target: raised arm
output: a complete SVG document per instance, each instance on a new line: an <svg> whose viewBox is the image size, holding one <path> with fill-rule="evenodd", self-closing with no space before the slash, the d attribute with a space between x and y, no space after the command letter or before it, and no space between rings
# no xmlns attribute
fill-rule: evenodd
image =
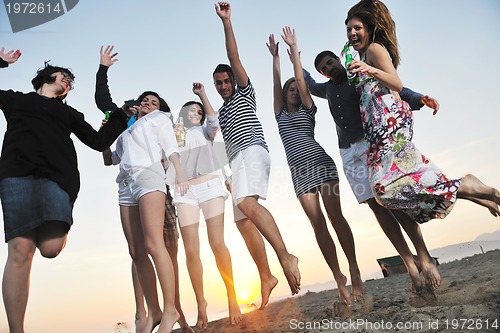
<svg viewBox="0 0 500 333"><path fill-rule="evenodd" d="M278 43L275 42L274 34L269 34L269 43L266 44L273 58L273 94L274 100L273 104L274 110L275 115L279 114L283 107L283 98L281 82L280 62L279 53Z"/></svg>
<svg viewBox="0 0 500 333"><path fill-rule="evenodd" d="M110 66L112 66L118 59L115 58L118 53L112 53L114 46L108 45L105 50L101 45L100 52L100 64L99 69L96 75L95 100L97 107L103 112L109 111L113 111L118 107L113 101L109 90L107 72Z"/></svg>
<svg viewBox="0 0 500 333"><path fill-rule="evenodd" d="M355 59L348 68L354 73L361 72L366 73L376 79L387 88L394 91L399 92L402 90L403 86L395 68L392 63L392 60L387 50L381 45L377 43L371 43L366 52L366 63Z"/></svg>
<svg viewBox="0 0 500 333"><path fill-rule="evenodd" d="M193 83L193 87L192 89L193 93L199 97L204 107L206 115L209 116L216 116L217 114L213 108L206 94L205 89L203 84L199 82L195 82Z"/></svg>
<svg viewBox="0 0 500 333"><path fill-rule="evenodd" d="M5 49L3 46L0 50L0 68L4 67L8 67L8 65L15 63L19 58L22 54L20 50L11 50L5 53Z"/></svg>
<svg viewBox="0 0 500 333"><path fill-rule="evenodd" d="M194 94L198 96L200 100L203 105L207 119L207 125L208 135L211 141L213 141L219 129L219 126L217 118L217 112L213 108L206 94L205 89L203 84L199 82L194 82L192 90ZM211 120L215 118L215 121ZM212 119L208 119L211 117Z"/></svg>
<svg viewBox="0 0 500 333"><path fill-rule="evenodd" d="M229 2L218 2L215 6L216 13L220 18L223 24L225 36L225 41L227 54L229 62L235 76L236 81L239 86L244 88L248 85L249 79L247 74L240 60L236 41L233 30L230 15L231 17L231 8Z"/></svg>
<svg viewBox="0 0 500 333"><path fill-rule="evenodd" d="M295 30L287 26L283 28L283 33L282 37L285 42L289 47L290 54L290 58L293 64L295 80L298 88L302 104L309 109L313 106L313 101L307 85L305 81L304 76L302 70L302 66L299 53L297 44L297 40Z"/></svg>

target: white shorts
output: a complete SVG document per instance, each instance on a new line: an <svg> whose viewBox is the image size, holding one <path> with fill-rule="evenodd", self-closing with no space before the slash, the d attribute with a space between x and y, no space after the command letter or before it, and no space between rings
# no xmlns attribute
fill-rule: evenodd
<svg viewBox="0 0 500 333"><path fill-rule="evenodd" d="M366 161L366 153L368 149L368 142L363 138L354 143L353 142L349 148L340 149L340 152L343 163L344 172L353 192L357 199L358 203L362 203L374 197L371 188L369 180L368 169Z"/></svg>
<svg viewBox="0 0 500 333"><path fill-rule="evenodd" d="M119 182L119 205L126 206L137 206L139 203L139 199L144 195L156 191L164 192L166 195L167 191L164 176L152 171L146 169L139 174L136 179L130 178Z"/></svg>
<svg viewBox="0 0 500 333"><path fill-rule="evenodd" d="M232 175L232 196L235 203L237 204L246 197L255 196L261 199L266 199L267 193L270 170L270 159L269 152L264 148L258 145L254 145L238 153L230 164Z"/></svg>
<svg viewBox="0 0 500 333"><path fill-rule="evenodd" d="M220 197L227 199L229 195L224 189L221 179L217 177L202 183L194 185L190 185L187 193L182 196L176 192L173 200L173 204L177 206L179 204L188 204L193 206L200 207L202 203L215 198Z"/></svg>

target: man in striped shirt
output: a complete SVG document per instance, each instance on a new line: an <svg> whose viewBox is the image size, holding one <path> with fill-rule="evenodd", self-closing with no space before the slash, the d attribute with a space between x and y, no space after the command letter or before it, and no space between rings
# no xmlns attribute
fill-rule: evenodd
<svg viewBox="0 0 500 333"><path fill-rule="evenodd" d="M217 66L213 74L214 82L216 89L225 102L219 110L219 121L232 173L232 196L236 206L235 220L240 231L258 268L261 279L262 309L267 304L270 293L278 281L270 272L262 236L266 238L275 250L288 282L293 296L300 291L300 273L298 267L298 259L287 251L279 230L273 217L269 211L258 202L259 198L266 199L270 166L270 159L267 145L264 138L262 126L256 115L256 108L255 91L243 66L240 61L231 21L231 8L228 2L219 2L215 6L216 12L223 23L227 55L231 66L223 64Z"/></svg>

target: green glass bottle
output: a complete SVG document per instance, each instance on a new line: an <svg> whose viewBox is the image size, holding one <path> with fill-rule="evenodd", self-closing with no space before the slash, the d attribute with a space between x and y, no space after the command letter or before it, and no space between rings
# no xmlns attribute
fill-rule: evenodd
<svg viewBox="0 0 500 333"><path fill-rule="evenodd" d="M343 52L345 56L345 69L346 67L348 81L350 85L355 86L359 83L359 76L355 73L351 73L348 68L350 64L353 60L352 54L349 48L349 44L348 42L344 45L344 49Z"/></svg>

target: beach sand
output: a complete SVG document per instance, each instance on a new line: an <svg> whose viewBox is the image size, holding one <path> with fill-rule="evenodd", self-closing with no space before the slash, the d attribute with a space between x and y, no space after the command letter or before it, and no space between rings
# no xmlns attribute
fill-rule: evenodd
<svg viewBox="0 0 500 333"><path fill-rule="evenodd" d="M230 333L243 332L250 333L271 332L275 333L296 332L462 332L500 332L500 249L442 264L438 267L442 278L441 286L436 292L436 299L416 297L409 292L409 279L407 273L365 282L366 297L363 301L355 304L350 308L341 306L338 312L344 316L333 315L334 302L338 305L337 289L318 292L302 291L300 295L269 304L265 310L256 310L244 315L243 322L233 328L226 317L209 323L209 328L203 332L211 333L220 332Z"/></svg>

